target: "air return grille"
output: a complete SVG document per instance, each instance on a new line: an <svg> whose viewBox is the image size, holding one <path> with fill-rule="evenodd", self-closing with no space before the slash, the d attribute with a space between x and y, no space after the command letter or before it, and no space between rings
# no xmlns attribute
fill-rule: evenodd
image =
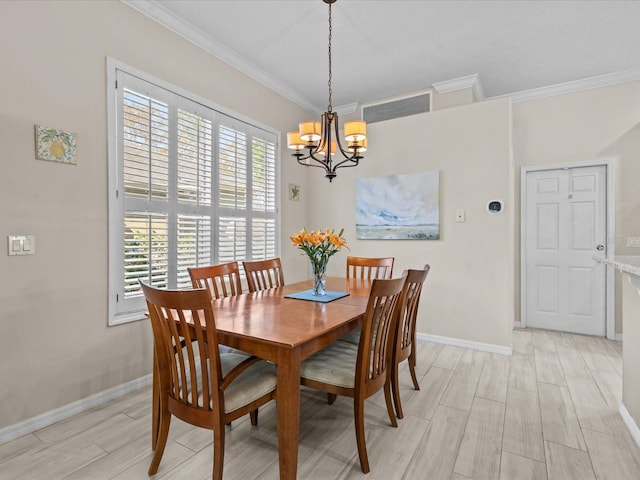
<svg viewBox="0 0 640 480"><path fill-rule="evenodd" d="M376 104L371 104L363 106L362 113L363 120L369 123L374 123L402 117L429 112L430 108L431 93L425 93L419 95L392 100Z"/></svg>

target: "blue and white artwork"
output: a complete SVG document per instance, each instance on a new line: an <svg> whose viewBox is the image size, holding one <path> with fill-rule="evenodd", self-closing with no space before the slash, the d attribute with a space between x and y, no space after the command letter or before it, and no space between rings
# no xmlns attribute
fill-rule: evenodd
<svg viewBox="0 0 640 480"><path fill-rule="evenodd" d="M421 173L359 179L356 186L356 235L358 239L390 239L435 240L440 239L439 218L439 172Z"/></svg>

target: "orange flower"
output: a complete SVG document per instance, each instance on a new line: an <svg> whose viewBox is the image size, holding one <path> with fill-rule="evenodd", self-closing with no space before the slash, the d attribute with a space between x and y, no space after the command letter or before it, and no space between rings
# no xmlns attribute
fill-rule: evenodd
<svg viewBox="0 0 640 480"><path fill-rule="evenodd" d="M344 229L337 233L333 230L328 228L324 230L307 231L305 227L302 230L289 237L293 245L302 250L311 260L315 264L326 264L329 258L344 247L349 248L346 241L343 237Z"/></svg>

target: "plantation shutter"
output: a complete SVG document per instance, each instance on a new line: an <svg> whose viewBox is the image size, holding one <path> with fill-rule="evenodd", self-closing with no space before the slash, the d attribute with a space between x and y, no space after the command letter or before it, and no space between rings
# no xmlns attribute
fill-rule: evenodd
<svg viewBox="0 0 640 480"><path fill-rule="evenodd" d="M251 254L253 258L259 258L263 259L275 257L277 248L276 239L276 202L275 177L276 173L275 158L275 144L260 138L252 138L252 202L253 206Z"/></svg>
<svg viewBox="0 0 640 480"><path fill-rule="evenodd" d="M138 278L163 288L169 287L169 188L170 182L169 163L170 109L168 96L152 86L140 84L132 79L130 88L122 88L121 133L122 143L120 147L122 162L122 188L119 194L123 198L124 208L121 229L122 253L121 288L117 299L122 313L130 313L144 307L140 294Z"/></svg>
<svg viewBox="0 0 640 480"><path fill-rule="evenodd" d="M214 122L210 112L204 111L197 105L179 97L178 102L182 108L178 108L177 123L177 274L176 288L190 288L192 284L188 272L188 268L205 265L214 264L212 219L215 215L213 204L212 176L213 172L213 134Z"/></svg>
<svg viewBox="0 0 640 480"><path fill-rule="evenodd" d="M110 253L115 258L110 264L111 284L113 288L110 323L115 324L140 318L146 307L138 281L143 281L161 288L191 288L188 268L237 260L255 260L278 256L279 247L277 217L277 180L276 134L224 114L197 101L119 70L116 97L117 172L112 216L119 225L112 225Z"/></svg>

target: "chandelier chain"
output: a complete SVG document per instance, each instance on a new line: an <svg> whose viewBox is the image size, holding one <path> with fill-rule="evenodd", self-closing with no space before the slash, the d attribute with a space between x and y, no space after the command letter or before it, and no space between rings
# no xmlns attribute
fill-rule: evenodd
<svg viewBox="0 0 640 480"><path fill-rule="evenodd" d="M331 48L332 40L332 23L331 4L329 4L329 24L328 47L329 73L328 82L328 90L329 94L328 101L328 112L332 112L332 52Z"/></svg>

